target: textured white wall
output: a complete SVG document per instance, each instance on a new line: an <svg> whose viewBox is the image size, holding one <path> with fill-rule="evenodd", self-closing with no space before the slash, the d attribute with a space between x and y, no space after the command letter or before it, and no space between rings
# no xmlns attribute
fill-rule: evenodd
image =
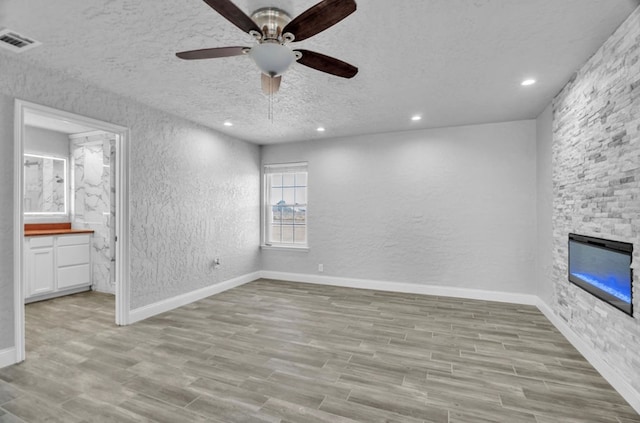
<svg viewBox="0 0 640 423"><path fill-rule="evenodd" d="M309 252L263 250L263 270L315 274L320 263L324 264L324 275L523 293L535 293L536 215L536 122L532 120L507 123L469 126L267 146L263 146L263 163L309 161Z"/></svg>
<svg viewBox="0 0 640 423"><path fill-rule="evenodd" d="M259 266L259 147L229 137L49 70L42 69L18 60L9 53L0 53L2 68L0 75L0 143L1 171L0 198L13 199L13 99L18 98L125 126L131 128L130 171L131 264L132 309L258 270ZM0 321L0 348L13 344L12 307L7 298L12 299L12 227L13 201L1 201L0 206L0 244L2 248L0 280L0 309L3 317ZM209 265L216 255L221 258L222 267L214 271Z"/></svg>
<svg viewBox="0 0 640 423"><path fill-rule="evenodd" d="M537 205L537 248L537 294L546 304L552 304L554 292L553 269L553 224L552 220L553 210L553 171L552 155L553 133L552 125L553 117L552 107L550 103L536 120L537 147L536 151Z"/></svg>

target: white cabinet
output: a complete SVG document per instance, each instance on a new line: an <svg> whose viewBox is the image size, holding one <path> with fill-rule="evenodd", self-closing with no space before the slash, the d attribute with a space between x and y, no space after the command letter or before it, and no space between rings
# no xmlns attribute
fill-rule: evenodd
<svg viewBox="0 0 640 423"><path fill-rule="evenodd" d="M54 260L53 237L41 237L28 239L30 248L26 248L25 263L29 264L25 266L26 288L26 295L30 296L48 293L55 289L54 278L54 273L50 270L54 268Z"/></svg>
<svg viewBox="0 0 640 423"><path fill-rule="evenodd" d="M74 234L72 235L38 236L25 238L24 272L25 276L25 301L28 302L63 295L91 287L90 234Z"/></svg>

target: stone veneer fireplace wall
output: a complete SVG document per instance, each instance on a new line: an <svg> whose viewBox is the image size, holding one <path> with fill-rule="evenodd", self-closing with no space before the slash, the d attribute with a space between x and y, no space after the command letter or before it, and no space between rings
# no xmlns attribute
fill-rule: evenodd
<svg viewBox="0 0 640 423"><path fill-rule="evenodd" d="M640 8L638 8L585 65L553 100L553 271L554 297L550 305L553 311L569 325L577 335L638 392L640 392L640 261ZM567 281L567 236L569 232L633 243L635 247L632 265L634 272L634 318L624 314Z"/></svg>

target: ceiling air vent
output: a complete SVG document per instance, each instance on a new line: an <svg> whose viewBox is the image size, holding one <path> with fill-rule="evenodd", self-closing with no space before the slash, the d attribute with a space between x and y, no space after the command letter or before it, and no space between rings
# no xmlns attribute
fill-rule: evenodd
<svg viewBox="0 0 640 423"><path fill-rule="evenodd" d="M7 49L11 51L19 53L41 45L41 43L39 42L19 34L16 32L9 29L0 30L0 47Z"/></svg>

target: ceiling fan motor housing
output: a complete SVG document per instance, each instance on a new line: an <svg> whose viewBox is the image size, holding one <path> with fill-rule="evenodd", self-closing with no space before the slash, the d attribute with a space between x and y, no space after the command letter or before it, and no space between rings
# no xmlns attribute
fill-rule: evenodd
<svg viewBox="0 0 640 423"><path fill-rule="evenodd" d="M280 42L288 41L287 42L293 41L293 37L290 33L285 38L282 33L282 29L291 21L291 17L284 11L277 8L268 7L256 10L251 17L254 22L261 28L263 34L257 34L264 40L276 40Z"/></svg>

